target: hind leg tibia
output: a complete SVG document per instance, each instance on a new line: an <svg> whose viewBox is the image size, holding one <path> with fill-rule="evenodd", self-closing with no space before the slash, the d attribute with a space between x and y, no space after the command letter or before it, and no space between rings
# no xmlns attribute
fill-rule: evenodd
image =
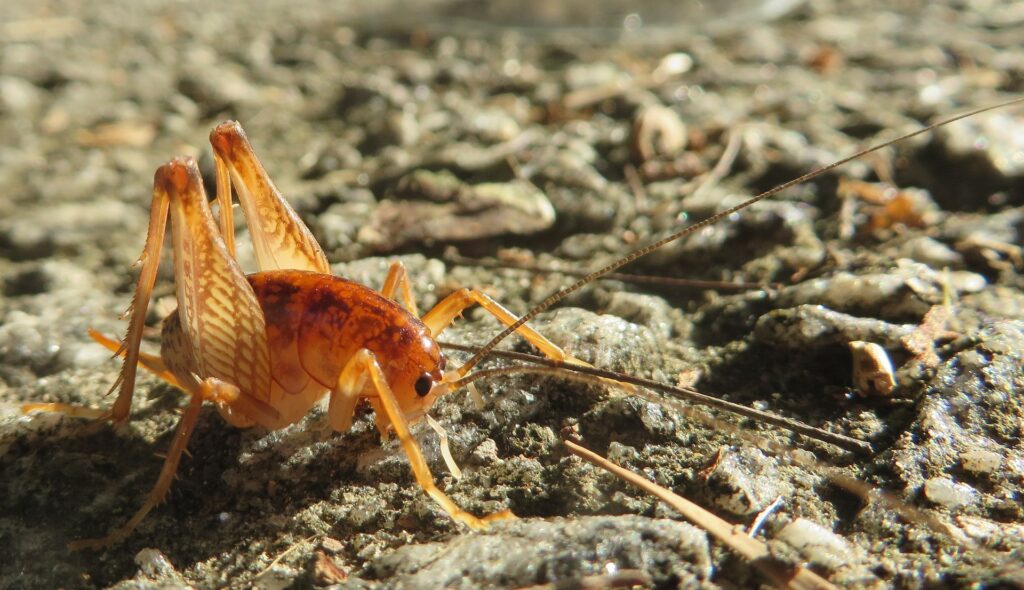
<svg viewBox="0 0 1024 590"><path fill-rule="evenodd" d="M89 549L100 549L127 538L152 509L163 501L173 482L182 455L186 450L188 442L192 434L204 400L235 395L228 384L208 379L191 392L192 397L179 422L170 448L167 453L164 463L157 481L147 496L143 504L130 520L122 526L112 530L102 538L78 540L68 545L70 550Z"/></svg>

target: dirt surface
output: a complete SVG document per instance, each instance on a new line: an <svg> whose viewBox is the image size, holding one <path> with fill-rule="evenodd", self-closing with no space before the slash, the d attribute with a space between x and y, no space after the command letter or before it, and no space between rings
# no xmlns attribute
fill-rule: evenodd
<svg viewBox="0 0 1024 590"><path fill-rule="evenodd" d="M567 453L558 433L575 426L583 444L744 526L778 497L782 501L757 533L782 560L807 563L839 586L916 588L1024 585L1024 443L1024 284L1020 246L1024 222L1024 119L1019 108L987 114L905 143L778 196L627 267L628 272L733 283L716 289L599 281L537 318L535 327L574 355L598 366L674 383L872 442L876 452L858 456L752 421L702 409L727 424L709 425L664 405L562 378L519 375L481 380L482 410L463 392L441 401L432 413L445 427L464 478L448 475L433 430L415 429L440 484L461 506L478 515L508 508L521 518L475 534L457 526L415 484L399 446L379 439L368 412L345 434L326 430L323 409L284 431L233 430L210 408L204 411L172 492L127 541L98 552L67 552L68 541L101 534L131 517L158 473L184 398L148 375L139 379L132 422L120 430L53 415L20 415L24 402L51 401L106 407L118 365L86 336L87 327L119 335L136 275L129 268L143 247L153 170L174 155L195 155L212 183L207 133L220 120L239 119L279 187L316 234L339 274L379 287L390 259L407 263L421 310L460 286L479 287L520 314L573 277L455 263L454 255L581 270L597 267L657 237L857 149L948 114L1024 94L1024 13L1017 2L926 2L640 3L629 16L615 3L391 3L371 11L319 0L248 2L6 2L0 7L0 452L0 587L519 588L638 568L659 588L746 587L767 583L755 570L658 502ZM850 341L879 343L895 365L895 388L888 398L857 393ZM498 331L496 321L474 310L444 335L448 341L479 345ZM147 322L153 327L174 306L172 270L165 264ZM876 494L868 502L838 485L840 477L864 482L918 514L902 517ZM814 464L771 451L781 444L811 452ZM720 181L707 174L734 148ZM240 261L253 271L251 248L241 247ZM501 347L530 351L519 339L508 339Z"/></svg>

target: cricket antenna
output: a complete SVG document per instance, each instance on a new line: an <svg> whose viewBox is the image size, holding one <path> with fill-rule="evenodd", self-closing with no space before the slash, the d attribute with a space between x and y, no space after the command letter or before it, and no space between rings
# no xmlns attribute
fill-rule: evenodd
<svg viewBox="0 0 1024 590"><path fill-rule="evenodd" d="M588 274L571 285L553 293L485 344L479 351L457 370L458 376L463 377L494 349L501 341L537 315L576 291L597 279L622 267L674 241L712 225L731 215L787 189L816 178L844 164L908 139L963 119L1024 102L1024 96L1007 101L959 114L862 150L823 167L776 186L743 202L687 227L655 242L634 251L607 266Z"/></svg>

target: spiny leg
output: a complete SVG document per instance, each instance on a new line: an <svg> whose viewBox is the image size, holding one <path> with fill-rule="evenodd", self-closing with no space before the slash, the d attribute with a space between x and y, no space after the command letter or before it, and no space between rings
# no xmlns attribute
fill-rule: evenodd
<svg viewBox="0 0 1024 590"><path fill-rule="evenodd" d="M69 404L57 403L30 403L21 405L22 413L27 414L34 411L38 411L63 414L71 417L97 419L102 418L108 415L108 411ZM185 389L178 380L166 367L162 359L158 356L139 351L138 356L139 364L167 383L179 389ZM123 359L127 352L123 346L115 340L104 335L90 328L89 334L95 341Z"/></svg>
<svg viewBox="0 0 1024 590"><path fill-rule="evenodd" d="M155 178L149 225L144 249L138 261L142 266L134 296L128 311L130 317L129 326L121 347L125 352L121 371L111 390L119 389L117 397L109 413L110 419L115 423L123 423L129 417L137 369L144 323L159 265L168 214L169 197L159 184L159 169Z"/></svg>
<svg viewBox="0 0 1024 590"><path fill-rule="evenodd" d="M22 405L22 413L39 410L62 413L70 416L103 419L109 419L117 425L125 422L129 418L138 364L142 363L140 349L145 319L159 265L169 206L169 198L159 183L160 170L155 179L146 241L143 251L135 264L142 266L132 301L126 313L130 317L127 332L122 342L117 345L115 352L124 358L120 372L110 391L118 390L117 398L109 410L101 411L76 405L39 403Z"/></svg>
<svg viewBox="0 0 1024 590"><path fill-rule="evenodd" d="M158 356L140 351L138 355L139 364L152 373L167 383L179 389L184 389L177 379L167 368L162 358ZM119 356L124 356L124 352L120 347L117 342L95 330L89 329L88 333L91 338L98 343Z"/></svg>
<svg viewBox="0 0 1024 590"><path fill-rule="evenodd" d="M215 403L230 405L234 410L263 423L271 423L279 421L281 415L276 409L260 400L232 386L223 386L216 389L217 395L206 398ZM177 378L168 370L162 358L146 353L140 353L140 364L155 375L170 385L184 391L189 388L185 385L181 384ZM116 342L94 330L89 330L91 337L106 348L118 353ZM210 383L224 383L214 378L209 378Z"/></svg>
<svg viewBox="0 0 1024 590"><path fill-rule="evenodd" d="M339 411L350 404L355 405L350 399L356 397L357 393L363 390L363 384L368 376L382 409L409 459L414 476L421 487L455 520L475 529L484 529L490 521L515 518L511 511L505 510L480 519L457 506L454 501L436 486L433 476L417 442L410 432L408 423L373 353L365 348L354 355L346 365L338 379L338 386L332 396L331 404L333 409L336 397L349 399L338 399ZM347 424L351 424L351 415L347 419Z"/></svg>
<svg viewBox="0 0 1024 590"><path fill-rule="evenodd" d="M179 422L171 445L156 483L149 493L143 505L127 523L111 531L103 538L78 540L69 544L69 550L92 549L100 549L127 537L154 507L163 501L172 483L182 454L185 450L195 426L204 398L212 394L212 385L205 383L193 393L190 402Z"/></svg>
<svg viewBox="0 0 1024 590"><path fill-rule="evenodd" d="M401 261L395 261L390 264L388 272L382 288L380 292L383 296L395 301L399 301L396 297L400 289L402 301L408 311L414 315L419 316L417 305L413 296L406 269Z"/></svg>

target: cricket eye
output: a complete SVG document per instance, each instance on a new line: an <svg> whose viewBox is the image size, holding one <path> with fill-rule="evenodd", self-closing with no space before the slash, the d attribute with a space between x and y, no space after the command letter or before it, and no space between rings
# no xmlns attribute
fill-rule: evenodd
<svg viewBox="0 0 1024 590"><path fill-rule="evenodd" d="M429 373L425 373L420 377L418 378L414 385L415 392L418 396L423 397L429 393L433 385L433 380Z"/></svg>

